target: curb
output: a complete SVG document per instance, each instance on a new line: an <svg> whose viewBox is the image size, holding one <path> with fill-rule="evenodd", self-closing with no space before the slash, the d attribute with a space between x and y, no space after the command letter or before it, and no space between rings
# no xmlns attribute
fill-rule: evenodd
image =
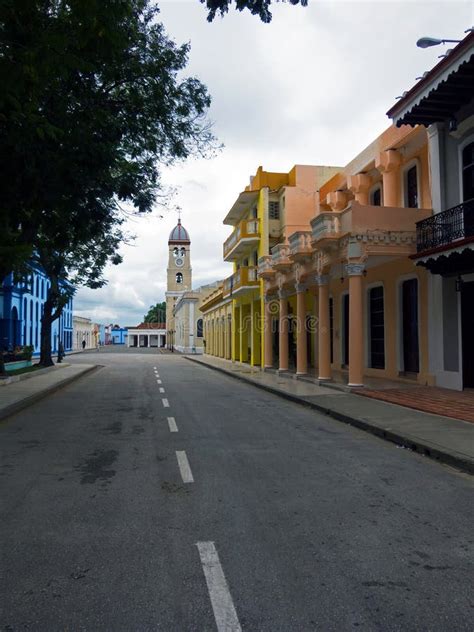
<svg viewBox="0 0 474 632"><path fill-rule="evenodd" d="M375 426L360 418L347 415L301 398L273 387L257 383L252 380L241 375L236 375L225 369L202 362L194 358L185 356L187 360L224 374L282 398L319 412L336 420L370 433L384 440L388 441L434 460L456 468L469 474L474 474L474 461L448 452L421 440L407 437L396 432Z"/></svg>
<svg viewBox="0 0 474 632"><path fill-rule="evenodd" d="M90 367L78 374L68 377L53 385L43 390L22 399L14 403L0 409L0 422L7 418L28 407L40 400L50 395L85 375L86 375L100 368L100 365L95 365Z"/></svg>

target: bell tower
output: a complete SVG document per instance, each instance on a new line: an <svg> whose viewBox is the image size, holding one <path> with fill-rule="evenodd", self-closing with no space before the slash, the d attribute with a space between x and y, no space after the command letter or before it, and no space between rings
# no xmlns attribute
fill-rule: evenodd
<svg viewBox="0 0 474 632"><path fill-rule="evenodd" d="M190 257L190 247L191 243L188 232L181 223L180 216L177 224L170 233L168 244L169 254L167 272L167 290L165 294L166 300L166 324L168 340L168 348L174 344L173 338L175 329L173 309L176 302L183 293L192 289L192 271Z"/></svg>

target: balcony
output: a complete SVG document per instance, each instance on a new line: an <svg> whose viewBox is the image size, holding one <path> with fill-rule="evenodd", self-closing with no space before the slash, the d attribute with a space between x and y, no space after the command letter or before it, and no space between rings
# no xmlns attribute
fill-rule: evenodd
<svg viewBox="0 0 474 632"><path fill-rule="evenodd" d="M313 250L311 243L312 233L308 231L298 231L289 236L289 242L290 256L293 261L304 261L312 256Z"/></svg>
<svg viewBox="0 0 474 632"><path fill-rule="evenodd" d="M232 275L224 280L223 287L223 298L231 297L234 298L251 290L258 289L260 284L257 274L257 268L253 267L241 267Z"/></svg>
<svg viewBox="0 0 474 632"><path fill-rule="evenodd" d="M444 249L452 245L456 246L457 242L471 238L474 238L474 199L460 204L445 211L418 222L416 225L416 241L417 253L421 253L435 249Z"/></svg>
<svg viewBox="0 0 474 632"><path fill-rule="evenodd" d="M272 265L272 259L271 255L267 255L259 258L258 263L258 277L269 280L273 278L276 272Z"/></svg>
<svg viewBox="0 0 474 632"><path fill-rule="evenodd" d="M336 243L345 235L359 236L364 243L380 244L380 246L392 244L411 244L415 237L415 227L418 222L432 215L431 209L426 209L362 205L352 200L342 212L323 212L311 220L312 232L312 245L319 248L328 246L331 241Z"/></svg>
<svg viewBox="0 0 474 632"><path fill-rule="evenodd" d="M340 237L341 225L341 218L340 220L341 213L332 211L328 212L327 211L321 213L311 220L312 234L312 239L313 243L323 240L332 240Z"/></svg>
<svg viewBox="0 0 474 632"><path fill-rule="evenodd" d="M285 244L278 244L272 248L271 253L272 251L272 265L276 270L281 271L288 271L292 266L292 261L289 256L290 254L290 250L289 245Z"/></svg>
<svg viewBox="0 0 474 632"><path fill-rule="evenodd" d="M260 238L259 225L259 219L242 220L224 243L223 248L223 257L225 261L232 261L241 257L245 252L258 244Z"/></svg>

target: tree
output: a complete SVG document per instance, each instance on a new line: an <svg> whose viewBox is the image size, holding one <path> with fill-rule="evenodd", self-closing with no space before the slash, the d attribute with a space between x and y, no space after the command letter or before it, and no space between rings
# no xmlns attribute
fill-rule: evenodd
<svg viewBox="0 0 474 632"><path fill-rule="evenodd" d="M148 312L143 319L145 323L166 323L166 302L164 301L151 306Z"/></svg>
<svg viewBox="0 0 474 632"><path fill-rule="evenodd" d="M293 5L308 6L308 0L235 0L235 9L241 11L246 8L254 15L258 15L264 23L270 23L272 16L270 9L272 2L288 2ZM208 10L208 14L207 21L212 22L218 12L222 17L228 12L233 0L200 0L201 3L205 4Z"/></svg>
<svg viewBox="0 0 474 632"><path fill-rule="evenodd" d="M119 230L127 202L136 212L149 212L160 189L160 167L195 153L207 156L215 149L215 141L205 116L211 100L206 88L196 77L181 78L188 60L189 44L179 46L169 39L162 24L156 21L158 10L152 0L55 0L3 0L0 4L0 171L2 175L2 202L0 206L0 272L22 265L27 257L36 252L47 274L53 276L42 325L42 363L51 363L47 340L52 320L59 317L68 295L68 282L97 286L105 281L100 273L108 260L119 261L116 250L122 236Z"/></svg>

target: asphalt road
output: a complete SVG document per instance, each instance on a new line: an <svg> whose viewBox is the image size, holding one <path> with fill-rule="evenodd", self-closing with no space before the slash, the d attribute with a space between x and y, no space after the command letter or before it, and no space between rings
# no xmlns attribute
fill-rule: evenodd
<svg viewBox="0 0 474 632"><path fill-rule="evenodd" d="M458 630L474 630L473 561L474 519L473 478L177 356L148 353L102 353L68 358L73 362L98 361L104 366L0 425L1 561L1 630L90 631L96 630L233 631Z"/></svg>

